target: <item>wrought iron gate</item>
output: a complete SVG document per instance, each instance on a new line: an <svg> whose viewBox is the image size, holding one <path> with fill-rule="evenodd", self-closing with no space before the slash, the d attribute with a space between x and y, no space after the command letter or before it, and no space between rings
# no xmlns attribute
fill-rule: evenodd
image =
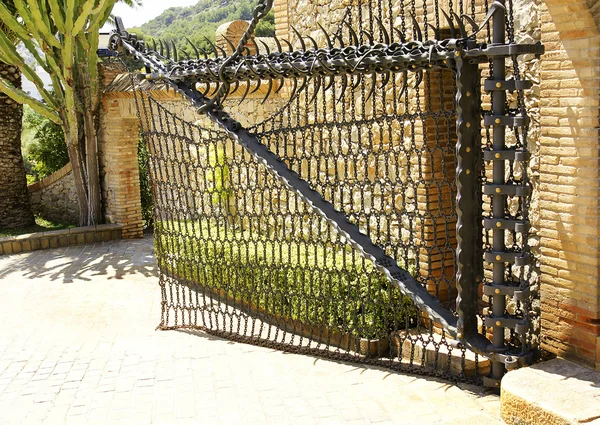
<svg viewBox="0 0 600 425"><path fill-rule="evenodd" d="M232 339L293 351L387 366L392 369L477 381L496 387L505 370L531 362L536 343L529 247L527 117L523 94L532 84L520 78L517 58L524 54L541 55L542 45L515 44L511 1L449 3L447 12L432 2L367 0L352 2L339 22L331 22L313 38L292 27L293 41L273 39L273 47L251 38L255 25L272 8L272 0L261 0L246 35L228 53L214 45L212 54L192 46L192 58L174 44L160 42L151 48L125 31L120 19L111 40L113 49L133 56L147 71L138 77L175 88L197 108L201 118L189 119L141 90L136 97L149 157L156 205L155 236L163 301L161 328L198 328ZM265 120L246 128L223 109L243 117L248 95L262 92L266 101L282 106ZM512 62L512 78L506 79L507 59ZM229 98L237 95L242 101L232 107Z"/></svg>

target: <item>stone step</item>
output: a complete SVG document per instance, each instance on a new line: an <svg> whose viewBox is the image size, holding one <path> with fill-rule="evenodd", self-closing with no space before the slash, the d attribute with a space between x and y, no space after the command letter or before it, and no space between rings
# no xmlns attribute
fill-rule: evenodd
<svg viewBox="0 0 600 425"><path fill-rule="evenodd" d="M510 372L502 379L501 390L501 416L508 425L558 425L585 424L600 425L600 372L571 362L563 359L556 359Z"/></svg>

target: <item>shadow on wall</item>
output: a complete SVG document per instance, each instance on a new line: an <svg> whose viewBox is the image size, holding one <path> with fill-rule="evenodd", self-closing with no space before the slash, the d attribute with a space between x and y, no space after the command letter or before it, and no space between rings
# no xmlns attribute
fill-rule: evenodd
<svg viewBox="0 0 600 425"><path fill-rule="evenodd" d="M6 256L0 269L0 280L7 277L16 270L21 272L22 276L32 279L40 278L61 283L69 283L90 281L92 276L107 276L107 280L116 279L123 279L129 276L139 274L146 277L158 276L157 268L153 250L153 236L148 236L141 240L122 240L96 244L40 251L34 253Z"/></svg>
<svg viewBox="0 0 600 425"><path fill-rule="evenodd" d="M540 183L542 271L542 333L546 347L557 354L576 359L593 367L600 365L597 343L600 332L600 289L598 281L598 236L600 232L599 203L598 106L600 42L598 0L588 0L588 4L572 1L547 0L542 11L542 40L546 47L546 55L542 58L541 109L542 125Z"/></svg>

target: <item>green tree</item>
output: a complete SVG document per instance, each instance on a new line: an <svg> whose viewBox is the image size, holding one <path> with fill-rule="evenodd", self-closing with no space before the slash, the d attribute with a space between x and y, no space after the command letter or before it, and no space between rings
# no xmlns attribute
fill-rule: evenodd
<svg viewBox="0 0 600 425"><path fill-rule="evenodd" d="M90 225L98 223L101 217L101 200L97 145L98 112L100 107L100 93L98 73L99 59L97 53L100 28L106 23L117 0L0 0L0 21L4 24L0 28L0 61L17 68L35 85L44 101L39 101L21 90L20 86L9 79L0 76L0 91L16 102L26 104L42 115L62 126L75 179L80 214L79 225ZM49 74L52 80L52 89L45 87L43 81L18 53L14 43L15 39L23 44L33 56L40 67ZM130 5L138 2L134 0L123 0Z"/></svg>
<svg viewBox="0 0 600 425"><path fill-rule="evenodd" d="M5 94L0 92L0 148L0 191L2 195L0 199L0 228L9 228L26 227L34 224L34 218L31 208L27 186L25 166L21 152L21 123L23 112L23 106ZM8 82L15 87L21 88L21 73L18 67L14 66L0 56L0 78ZM5 36L5 42L13 46L18 39L0 20L0 30ZM6 2L5 7L9 13L15 14L16 10L12 2Z"/></svg>

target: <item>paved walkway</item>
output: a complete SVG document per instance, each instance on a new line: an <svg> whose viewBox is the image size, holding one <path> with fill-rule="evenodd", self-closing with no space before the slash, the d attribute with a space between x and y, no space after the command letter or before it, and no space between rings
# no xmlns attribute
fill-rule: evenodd
<svg viewBox="0 0 600 425"><path fill-rule="evenodd" d="M0 424L122 424L133 425L156 424L232 424L381 424L500 424L498 396L479 393L479 388L459 388L442 381L392 373L375 368L339 363L231 342L200 333L154 330L159 321L160 301L151 237L136 241L123 241L0 257Z"/></svg>

